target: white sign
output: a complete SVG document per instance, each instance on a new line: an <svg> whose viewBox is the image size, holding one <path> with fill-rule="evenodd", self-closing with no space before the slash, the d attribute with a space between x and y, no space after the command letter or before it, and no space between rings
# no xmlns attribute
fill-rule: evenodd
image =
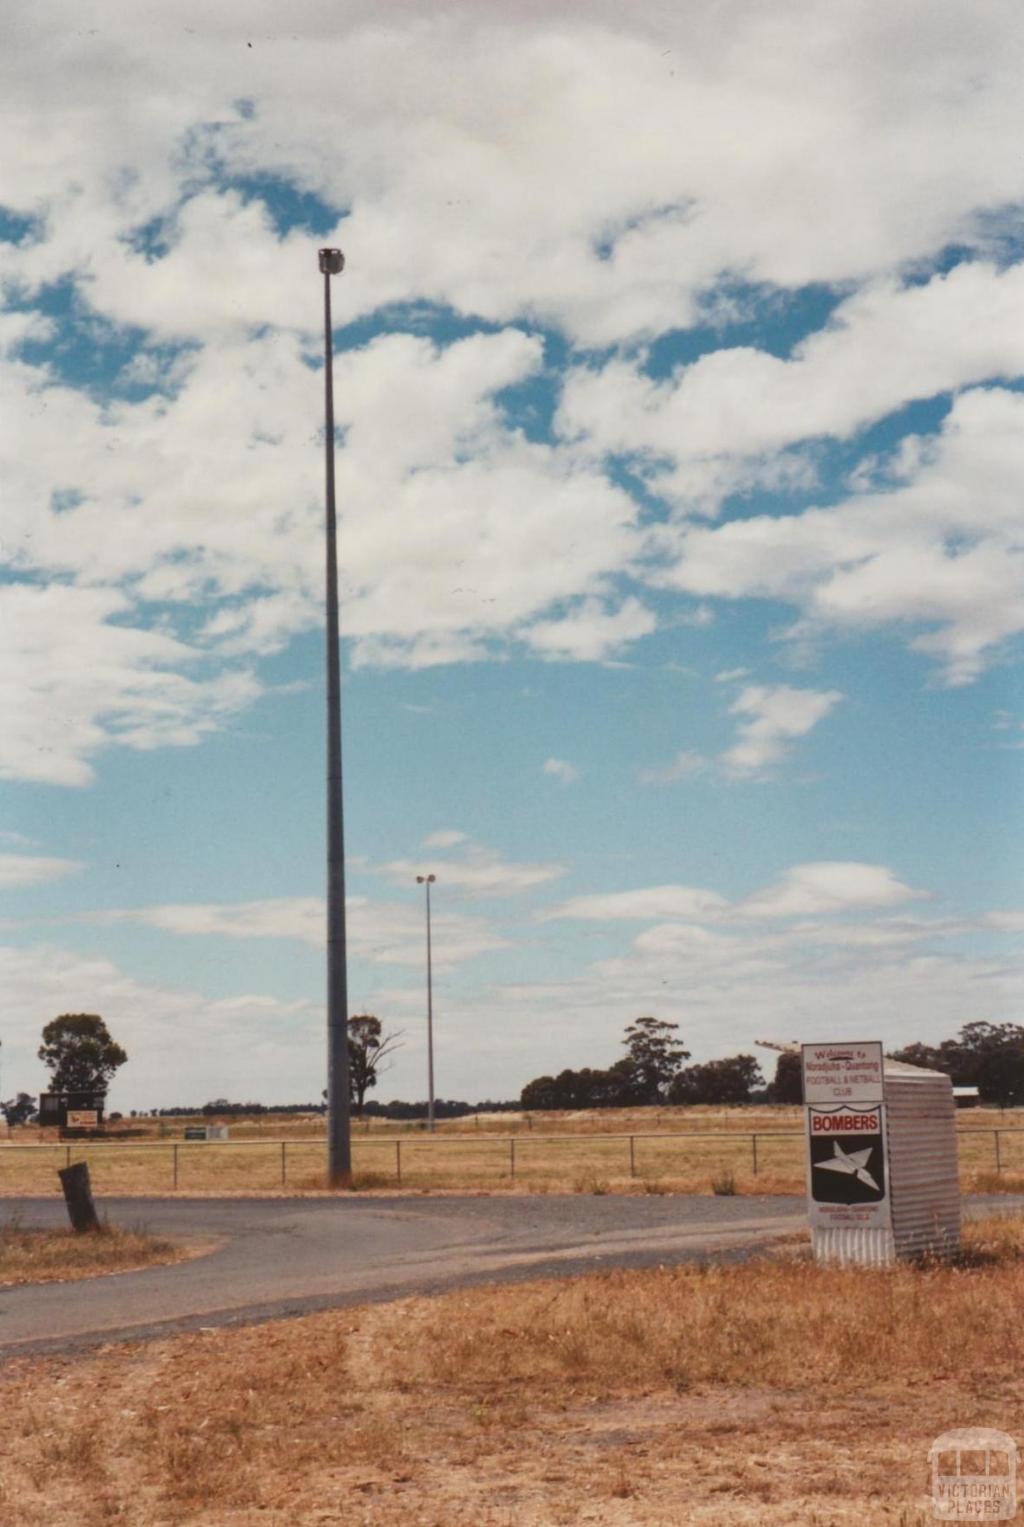
<svg viewBox="0 0 1024 1527"><path fill-rule="evenodd" d="M1003 1432L987 1428L963 1428L947 1432L936 1438L931 1447L933 1515L937 1520L1012 1520L1017 1512L1017 1448L1014 1439Z"/></svg>
<svg viewBox="0 0 1024 1527"><path fill-rule="evenodd" d="M67 1127L97 1127L98 1121L98 1110L69 1110L67 1114Z"/></svg>
<svg viewBox="0 0 1024 1527"><path fill-rule="evenodd" d="M857 1103L881 1102L883 1095L883 1059L881 1042L857 1042L844 1044L806 1044L802 1046L804 1104Z"/></svg>
<svg viewBox="0 0 1024 1527"><path fill-rule="evenodd" d="M808 1208L812 1229L884 1229L891 1225L885 1123L881 1042L859 1042L844 1044L811 1044L802 1046L803 1078L807 1125Z"/></svg>

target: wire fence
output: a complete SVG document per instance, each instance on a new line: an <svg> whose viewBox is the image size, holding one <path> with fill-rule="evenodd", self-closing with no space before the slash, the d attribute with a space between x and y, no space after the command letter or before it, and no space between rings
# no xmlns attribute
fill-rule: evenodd
<svg viewBox="0 0 1024 1527"><path fill-rule="evenodd" d="M468 1186L575 1181L578 1186L597 1180L657 1180L736 1172L758 1177L803 1179L804 1137L802 1130L693 1131L463 1136L374 1137L353 1139L353 1167L361 1186ZM323 1186L325 1143L323 1139L250 1139L242 1141L84 1141L36 1144L0 1143L0 1195L58 1188L55 1171L76 1161L87 1161L99 1192L163 1192L311 1188ZM1024 1126L964 1127L957 1131L961 1169L969 1172L1024 1172Z"/></svg>

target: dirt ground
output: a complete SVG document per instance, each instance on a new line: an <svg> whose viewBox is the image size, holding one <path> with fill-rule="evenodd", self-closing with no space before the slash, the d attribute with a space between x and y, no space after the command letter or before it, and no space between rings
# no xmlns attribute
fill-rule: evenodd
<svg viewBox="0 0 1024 1527"><path fill-rule="evenodd" d="M656 1269L470 1290L235 1330L221 1328L147 1344L112 1346L80 1359L16 1359L1 1370L0 1508L20 1524L234 1527L340 1523L555 1527L559 1524L825 1524L931 1522L927 1448L940 1431L989 1425L1019 1437L1024 1419L1024 1228L1016 1222L972 1228L969 1252L960 1266L877 1270L815 1268L793 1246L761 1261L727 1267Z"/></svg>

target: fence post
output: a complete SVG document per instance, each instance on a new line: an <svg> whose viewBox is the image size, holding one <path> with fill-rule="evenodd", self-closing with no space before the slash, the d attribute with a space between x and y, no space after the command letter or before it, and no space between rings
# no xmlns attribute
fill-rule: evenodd
<svg viewBox="0 0 1024 1527"><path fill-rule="evenodd" d="M995 1146L996 1169L997 1173L1001 1173L1002 1168L1001 1161L1000 1133L997 1129L993 1131Z"/></svg>
<svg viewBox="0 0 1024 1527"><path fill-rule="evenodd" d="M514 1182L515 1176L515 1141L514 1137L510 1137L509 1143L510 1151L510 1177Z"/></svg>
<svg viewBox="0 0 1024 1527"><path fill-rule="evenodd" d="M178 1155L179 1148L177 1143L172 1144L173 1174L173 1187L176 1191L178 1187L178 1176L179 1172Z"/></svg>
<svg viewBox="0 0 1024 1527"><path fill-rule="evenodd" d="M758 1175L757 1133L752 1133L751 1137L752 1149L752 1161L753 1175Z"/></svg>
<svg viewBox="0 0 1024 1527"><path fill-rule="evenodd" d="M281 1142L281 1183L282 1187L286 1186L286 1143L283 1139Z"/></svg>
<svg viewBox="0 0 1024 1527"><path fill-rule="evenodd" d="M396 1181L398 1186L401 1186L401 1141L396 1139L395 1143L396 1157Z"/></svg>
<svg viewBox="0 0 1024 1527"><path fill-rule="evenodd" d="M70 1166L71 1162L71 1149L70 1145L66 1145L66 1168Z"/></svg>
<svg viewBox="0 0 1024 1527"><path fill-rule="evenodd" d="M630 1178L635 1177L635 1137L631 1134L629 1138Z"/></svg>

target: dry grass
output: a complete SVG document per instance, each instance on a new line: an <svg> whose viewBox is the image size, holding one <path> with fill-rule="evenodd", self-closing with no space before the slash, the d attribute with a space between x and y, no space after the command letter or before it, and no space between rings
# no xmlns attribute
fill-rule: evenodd
<svg viewBox="0 0 1024 1527"><path fill-rule="evenodd" d="M414 1299L237 1331L221 1330L101 1353L83 1361L19 1360L3 1370L2 1502L23 1524L231 1527L329 1523L553 1527L557 1524L827 1524L928 1522L927 1445L952 1425L988 1425L1018 1431L1024 1392L1024 1230L1019 1222L997 1222L970 1230L970 1253L959 1266L883 1270L817 1269L792 1256L735 1266L627 1272Z"/></svg>
<svg viewBox="0 0 1024 1527"><path fill-rule="evenodd" d="M644 1191L647 1183L657 1191L710 1193L716 1180L733 1182L737 1193L804 1193L804 1149L799 1108L755 1109L641 1109L533 1116L534 1130L523 1130L523 1116L493 1115L489 1120L504 1120L503 1135L459 1121L442 1125L432 1138L421 1129L354 1131L353 1159L358 1186L421 1191L593 1191L587 1185L599 1181L608 1192ZM304 1137L311 1121L299 1119L288 1136L279 1133L282 1119L266 1120L262 1136L241 1137L247 1126L233 1124L230 1143L185 1143L171 1137L161 1142L71 1143L70 1160L87 1159L96 1191L103 1194L316 1192L324 1189L324 1140ZM960 1158L964 1190L1019 1191L1024 1180L1024 1132L1002 1136L1002 1174L996 1174L992 1127L1010 1128L1017 1115L979 1109L961 1117ZM30 1130L16 1132L9 1146L0 1145L0 1195L57 1191L56 1169L67 1160L67 1147L54 1142L45 1147L23 1148L38 1138ZM750 1131L759 1130L756 1174ZM175 1121L143 1121L163 1126L181 1133Z"/></svg>
<svg viewBox="0 0 1024 1527"><path fill-rule="evenodd" d="M124 1229L104 1226L98 1233L76 1235L70 1230L27 1229L12 1221L0 1227L0 1287L16 1284L62 1281L141 1269L159 1263L170 1262L188 1254L179 1243L149 1234L142 1229Z"/></svg>

